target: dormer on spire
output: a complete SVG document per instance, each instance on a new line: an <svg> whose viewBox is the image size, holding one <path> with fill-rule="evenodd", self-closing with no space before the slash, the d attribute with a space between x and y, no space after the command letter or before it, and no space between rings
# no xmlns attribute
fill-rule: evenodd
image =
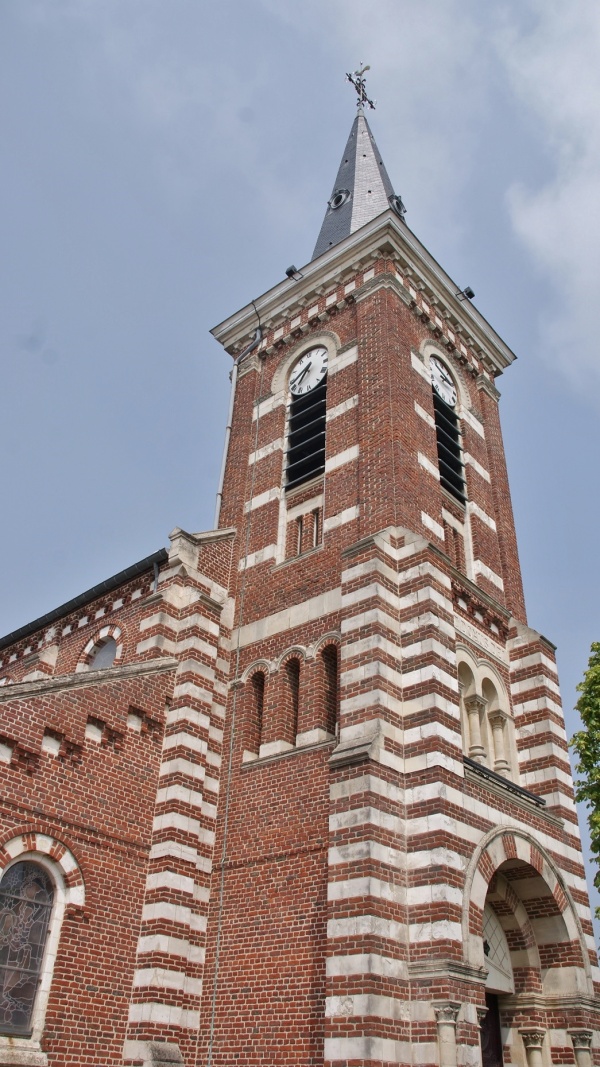
<svg viewBox="0 0 600 1067"><path fill-rule="evenodd" d="M357 113L345 149L312 258L316 258L391 207L400 218L404 219L405 209L400 197L395 194L390 180L364 113L365 104L373 110L375 103L367 97L364 73L371 68L361 65L358 71L345 76L357 92Z"/></svg>

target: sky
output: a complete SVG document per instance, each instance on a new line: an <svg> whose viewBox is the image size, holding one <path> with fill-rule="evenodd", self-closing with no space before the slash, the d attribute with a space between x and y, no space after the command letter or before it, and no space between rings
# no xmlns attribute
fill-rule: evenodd
<svg viewBox="0 0 600 1067"><path fill-rule="evenodd" d="M394 187L408 208L406 223L460 286L472 286L477 307L519 357L497 383L530 624L556 643L568 732L578 727L573 708L592 640L599 640L600 569L598 565L600 362L597 320L600 271L600 7L595 0L493 0L370 0L39 0L0 0L0 244L0 338L4 522L0 525L0 633L8 633L165 545L172 528L211 529L229 391L230 359L207 331L310 258L355 110L354 94L344 75L369 62L368 91L378 104L368 117Z"/></svg>

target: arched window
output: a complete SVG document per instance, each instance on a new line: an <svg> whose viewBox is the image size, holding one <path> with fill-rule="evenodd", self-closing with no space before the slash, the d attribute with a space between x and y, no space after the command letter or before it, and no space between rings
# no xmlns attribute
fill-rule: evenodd
<svg viewBox="0 0 600 1067"><path fill-rule="evenodd" d="M460 425L456 409L458 397L457 390L449 370L442 361L432 355L430 365L440 482L443 487L462 503L466 500L465 482L461 448Z"/></svg>
<svg viewBox="0 0 600 1067"><path fill-rule="evenodd" d="M89 670L96 670L105 669L112 666L116 657L117 651L117 643L113 637L109 637L99 645L93 653L89 662Z"/></svg>
<svg viewBox="0 0 600 1067"><path fill-rule="evenodd" d="M104 627L89 640L84 648L80 661L77 665L76 672L83 672L107 669L113 666L115 662L120 660L123 653L123 643L121 630L118 626L110 625Z"/></svg>
<svg viewBox="0 0 600 1067"><path fill-rule="evenodd" d="M325 728L330 735L336 735L339 716L339 655L337 646L332 644L325 647L321 654L323 670L323 695L325 718Z"/></svg>
<svg viewBox="0 0 600 1067"><path fill-rule="evenodd" d="M295 744L298 727L300 679L300 661L296 658L292 658L286 662L284 667L287 693L286 694L287 713L286 718L286 740L290 740L292 744Z"/></svg>
<svg viewBox="0 0 600 1067"><path fill-rule="evenodd" d="M486 711L488 730L488 742L489 764L493 770L505 777L511 777L511 743L509 717L503 705L506 701L500 699L498 691L496 687L489 678L484 678L482 685L482 691L486 704Z"/></svg>
<svg viewBox="0 0 600 1067"><path fill-rule="evenodd" d="M288 433L286 457L286 489L290 489L324 472L325 462L327 367L328 354L325 346L320 345L307 350L295 363L290 374L289 385L291 399L288 414Z"/></svg>
<svg viewBox="0 0 600 1067"><path fill-rule="evenodd" d="M249 684L249 698L247 732L248 741L247 750L252 753L258 753L261 743L264 709L265 687L265 673L260 669L252 675Z"/></svg>
<svg viewBox="0 0 600 1067"><path fill-rule="evenodd" d="M485 733L485 727L483 723L483 717L485 709L485 702L476 691L475 678L471 669L466 663L460 662L458 668L459 687L463 725L463 747L465 754L475 761L482 763L486 763L486 748L484 743Z"/></svg>
<svg viewBox="0 0 600 1067"><path fill-rule="evenodd" d="M469 758L489 768L504 777L514 779L518 777L518 764L514 734L514 724L509 710L510 706L506 690L498 675L483 660L471 666L462 659L458 665L458 677L463 729L463 750Z"/></svg>
<svg viewBox="0 0 600 1067"><path fill-rule="evenodd" d="M54 896L54 887L46 870L35 862L24 861L13 864L6 872L0 883L0 1034L28 1036L32 1033L32 1018L42 966Z"/></svg>

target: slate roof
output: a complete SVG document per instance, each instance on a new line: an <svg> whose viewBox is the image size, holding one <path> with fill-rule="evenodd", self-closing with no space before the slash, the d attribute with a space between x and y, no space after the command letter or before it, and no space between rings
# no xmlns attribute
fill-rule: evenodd
<svg viewBox="0 0 600 1067"><path fill-rule="evenodd" d="M404 210L399 197L395 196L393 188L375 141L362 109L359 108L348 139L312 258L314 259L376 217L391 206L402 216Z"/></svg>

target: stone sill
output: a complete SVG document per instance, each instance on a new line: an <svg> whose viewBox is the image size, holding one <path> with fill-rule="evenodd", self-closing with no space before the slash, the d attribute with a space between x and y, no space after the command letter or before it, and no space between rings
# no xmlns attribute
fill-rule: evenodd
<svg viewBox="0 0 600 1067"><path fill-rule="evenodd" d="M518 805L529 811L535 810L539 816L559 827L564 827L564 821L545 809L546 802L544 798L536 795L508 779L464 756L465 780L480 784L484 783L486 788L494 794L506 800L507 796Z"/></svg>
<svg viewBox="0 0 600 1067"><path fill-rule="evenodd" d="M261 767L268 764L307 753L310 753L331 747L337 744L337 739L330 739L310 745L296 746L285 751L244 761L241 766L242 773L257 767Z"/></svg>

